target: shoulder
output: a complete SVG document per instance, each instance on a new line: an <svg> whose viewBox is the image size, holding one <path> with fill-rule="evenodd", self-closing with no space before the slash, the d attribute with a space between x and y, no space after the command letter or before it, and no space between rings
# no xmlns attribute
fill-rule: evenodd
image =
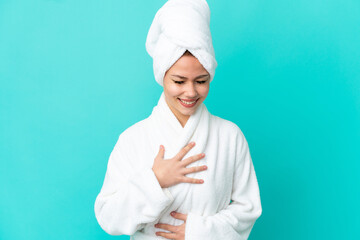
<svg viewBox="0 0 360 240"><path fill-rule="evenodd" d="M249 152L250 151L248 142L243 132L237 124L229 120L224 119L213 115L214 120L219 124L216 125L221 126L219 130L221 135L226 134L227 135L227 139L231 139L231 143L235 145L236 152L236 156L243 156Z"/></svg>
<svg viewBox="0 0 360 240"><path fill-rule="evenodd" d="M147 118L137 122L130 126L122 132L119 136L118 141L123 142L129 142L133 140L135 140L135 141L143 136L146 132L147 127L149 120L149 118Z"/></svg>
<svg viewBox="0 0 360 240"><path fill-rule="evenodd" d="M218 116L213 115L211 116L215 126L216 126L223 132L229 133L233 135L239 135L244 136L243 132L237 124L229 120L222 118Z"/></svg>
<svg viewBox="0 0 360 240"><path fill-rule="evenodd" d="M212 120L211 122L213 123L211 127L213 129L215 128L218 133L219 140L220 139L222 139L229 143L235 144L237 147L241 147L242 148L248 145L247 141L243 132L239 126L235 123L229 120L219 117L220 116L211 115Z"/></svg>

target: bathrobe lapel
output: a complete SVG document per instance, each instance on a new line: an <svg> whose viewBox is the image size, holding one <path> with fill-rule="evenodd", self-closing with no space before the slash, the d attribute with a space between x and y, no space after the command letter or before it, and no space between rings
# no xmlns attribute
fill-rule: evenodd
<svg viewBox="0 0 360 240"><path fill-rule="evenodd" d="M154 140L151 144L154 149L154 152L158 152L159 146L161 144L165 146L165 150L164 159L169 159L173 157L185 146L191 141L195 141L196 145L184 156L183 160L196 154L204 152L208 141L210 114L203 102L189 118L184 128L181 125L167 104L165 100L164 92L163 91L156 107L154 107L152 113L149 117L151 121L150 133L153 137ZM188 193L193 183L181 183L176 185L175 185L168 188L174 197L175 199L173 205L180 206ZM206 165L206 157L186 166L189 168L195 166ZM191 173L186 175L187 177L196 178L197 173Z"/></svg>
<svg viewBox="0 0 360 240"><path fill-rule="evenodd" d="M165 142L160 143L165 146L165 154L164 158L166 159L174 157L182 148L188 144L193 137L199 125L203 113L206 108L203 103L196 109L195 113L190 116L184 128L182 127L180 123L167 104L165 98L164 92L162 92L159 100L157 106L155 106L151 115L153 126L152 129L153 134L156 134L159 138Z"/></svg>

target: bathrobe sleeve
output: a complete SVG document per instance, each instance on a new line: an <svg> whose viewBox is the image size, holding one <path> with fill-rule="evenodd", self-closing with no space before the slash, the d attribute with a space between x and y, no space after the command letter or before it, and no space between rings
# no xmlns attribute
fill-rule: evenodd
<svg viewBox="0 0 360 240"><path fill-rule="evenodd" d="M246 140L242 132L238 128L237 141L236 163L235 166L233 182L233 188L231 197L232 201L226 208L211 216L202 216L189 211L186 222L185 240L216 240L220 239L235 240L243 240L248 239L253 226L256 220L262 213L258 184L247 141Z"/></svg>
<svg viewBox="0 0 360 240"><path fill-rule="evenodd" d="M168 189L161 187L152 169L142 168L141 164L136 164L137 159L130 158L131 151L124 151L132 148L121 134L110 156L102 188L96 199L94 208L97 221L104 231L111 235L132 235L138 230L142 229L145 225L158 219L171 203L174 199Z"/></svg>

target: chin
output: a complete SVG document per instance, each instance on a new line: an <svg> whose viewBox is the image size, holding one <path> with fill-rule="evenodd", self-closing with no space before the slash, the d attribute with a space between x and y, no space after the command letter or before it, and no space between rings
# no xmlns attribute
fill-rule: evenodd
<svg viewBox="0 0 360 240"><path fill-rule="evenodd" d="M184 115L189 116L191 115L196 111L197 107L193 109L188 111L184 111L180 112Z"/></svg>

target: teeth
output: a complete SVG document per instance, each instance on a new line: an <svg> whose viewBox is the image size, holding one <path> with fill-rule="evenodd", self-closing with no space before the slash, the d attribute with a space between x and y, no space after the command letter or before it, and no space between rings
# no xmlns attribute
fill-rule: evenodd
<svg viewBox="0 0 360 240"><path fill-rule="evenodd" d="M184 103L189 105L195 103L196 101L196 100L192 102L188 102L184 101L181 99L179 100L182 101Z"/></svg>

